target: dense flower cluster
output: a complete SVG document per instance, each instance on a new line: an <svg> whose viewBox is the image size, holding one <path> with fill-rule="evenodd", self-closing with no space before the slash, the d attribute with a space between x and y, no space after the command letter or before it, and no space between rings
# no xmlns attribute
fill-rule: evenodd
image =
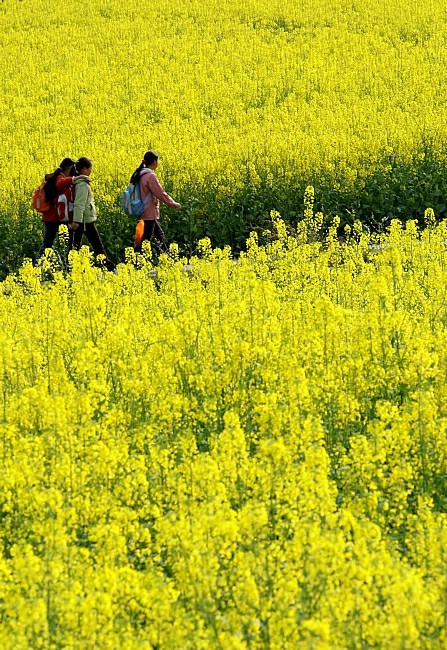
<svg viewBox="0 0 447 650"><path fill-rule="evenodd" d="M441 649L446 647L447 533L446 444L447 306L447 224L434 226L427 212L427 230L395 221L387 234L374 242L358 225L340 242L333 224L324 243L316 242L311 187L307 193L307 232L304 227L292 238L276 212L270 242L261 246L255 233L247 243L247 251L236 262L228 249L213 249L207 239L200 241L200 254L190 260L178 259L176 247L153 269L148 250L136 258L131 251L115 276L91 265L87 249L72 254L70 275L29 263L0 286L0 640L2 650L46 649L273 650Z"/></svg>
<svg viewBox="0 0 447 650"><path fill-rule="evenodd" d="M61 4L34 0L3 0L0 9L0 30L2 34L1 99L4 110L0 127L0 210L12 215L29 209L30 190L67 155L93 157L98 197L104 207L113 203L147 148L158 148L165 162L159 170L165 185L184 203L196 196L203 202L204 218L214 216L215 204L234 197L236 214L257 213L253 200L257 193L260 204L278 209L287 202L289 212L300 210L301 194L293 206L293 193L299 179L311 183L317 172L331 177L335 194L343 189L339 184L364 183L372 171L382 164L384 152L403 160L417 152L422 141L438 149L445 148L447 51L445 47L447 20L443 4L435 0L398 0L389 4L380 0L249 1L243 0L174 1L160 0L143 5L136 0L102 0L81 5L73 0ZM250 205L243 204L245 195L250 195Z"/></svg>

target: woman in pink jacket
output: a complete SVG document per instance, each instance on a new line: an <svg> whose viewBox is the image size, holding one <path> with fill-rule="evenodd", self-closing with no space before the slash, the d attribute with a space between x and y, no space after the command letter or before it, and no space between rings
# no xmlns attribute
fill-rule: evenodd
<svg viewBox="0 0 447 650"><path fill-rule="evenodd" d="M159 203L161 201L170 207L180 209L182 206L171 198L165 191L161 185L155 173L155 171L158 166L158 155L153 151L147 151L144 155L143 159L140 165L133 174L130 181L133 184L139 183L141 197L143 201L150 195L145 205L142 218L138 223L136 227L134 243L134 248L135 252L141 252L143 241L148 240L156 245L158 252L167 252L167 246L164 233L159 223L160 212Z"/></svg>

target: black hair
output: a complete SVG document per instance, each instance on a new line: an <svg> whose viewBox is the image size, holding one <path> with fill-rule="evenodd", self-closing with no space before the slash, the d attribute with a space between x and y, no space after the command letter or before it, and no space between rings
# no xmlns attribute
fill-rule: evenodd
<svg viewBox="0 0 447 650"><path fill-rule="evenodd" d="M76 163L76 160L75 160L71 158L64 158L60 164L59 167L62 171L64 171L69 168L73 167Z"/></svg>
<svg viewBox="0 0 447 650"><path fill-rule="evenodd" d="M92 160L86 157L82 157L76 162L75 167L75 171L76 175L80 175L82 169L84 168L88 168L92 167Z"/></svg>
<svg viewBox="0 0 447 650"><path fill-rule="evenodd" d="M148 167L159 158L158 154L151 150L145 153L142 161L138 168L134 171L131 177L130 182L131 184L135 185L139 180L141 172L143 169Z"/></svg>
<svg viewBox="0 0 447 650"><path fill-rule="evenodd" d="M71 175L73 175L74 166L77 162L71 158L66 157L62 160L60 164L53 173L45 175L45 179L44 192L47 199L50 204L54 203L57 197L56 181L57 177L68 169L72 170L71 171Z"/></svg>

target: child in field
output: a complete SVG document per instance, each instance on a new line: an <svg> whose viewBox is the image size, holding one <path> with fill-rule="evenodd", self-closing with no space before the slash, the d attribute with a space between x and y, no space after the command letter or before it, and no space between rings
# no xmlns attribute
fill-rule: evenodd
<svg viewBox="0 0 447 650"><path fill-rule="evenodd" d="M161 201L170 207L181 209L181 205L172 199L165 191L161 185L155 173L155 171L158 166L158 155L153 151L147 151L144 155L143 159L140 165L133 174L130 181L134 185L139 182L141 198L143 202L150 193L150 197L145 205L142 218L138 223L136 227L134 242L134 252L141 252L143 241L148 240L156 246L158 252L167 252L167 246L164 233L159 223L160 214L159 201Z"/></svg>
<svg viewBox="0 0 447 650"><path fill-rule="evenodd" d="M45 176L44 194L51 208L42 214L42 219L44 227L43 238L43 242L37 255L37 261L47 248L52 248L54 241L59 229L60 223L59 217L57 211L57 199L59 195L71 185L73 181L74 167L76 161L68 157L63 159L57 169L52 173Z"/></svg>
<svg viewBox="0 0 447 650"><path fill-rule="evenodd" d="M90 185L93 162L88 158L82 156L75 165L75 176L72 181L75 186L75 197L73 207L73 221L71 225L69 244L70 249L80 250L84 233L92 247L95 255L104 255L106 258L106 268L111 271L115 271L115 264L107 258L96 224L97 217L96 213L96 209Z"/></svg>

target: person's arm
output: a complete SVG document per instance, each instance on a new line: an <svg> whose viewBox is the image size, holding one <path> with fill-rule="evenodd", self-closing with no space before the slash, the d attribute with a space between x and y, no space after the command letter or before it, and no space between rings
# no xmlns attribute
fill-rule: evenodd
<svg viewBox="0 0 447 650"><path fill-rule="evenodd" d="M151 174L149 179L148 184L149 189L155 197L170 207L181 208L181 205L172 199L165 191L158 180L157 176L155 174Z"/></svg>
<svg viewBox="0 0 447 650"><path fill-rule="evenodd" d="M73 177L71 176L66 177L62 174L57 177L55 185L56 185L56 190L60 193L64 192L73 182Z"/></svg>
<svg viewBox="0 0 447 650"><path fill-rule="evenodd" d="M73 223L82 223L84 220L84 215L86 208L88 200L88 184L84 182L76 185L75 196L73 207Z"/></svg>

